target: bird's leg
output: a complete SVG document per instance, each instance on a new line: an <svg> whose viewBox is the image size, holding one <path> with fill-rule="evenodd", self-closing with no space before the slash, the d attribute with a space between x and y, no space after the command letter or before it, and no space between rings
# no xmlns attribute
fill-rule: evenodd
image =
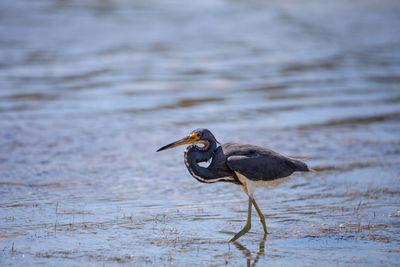
<svg viewBox="0 0 400 267"><path fill-rule="evenodd" d="M257 212L261 222L262 223L265 234L268 234L266 225L265 221L265 217L262 213L257 204L258 203L256 203L254 198L251 198L251 200Z"/></svg>
<svg viewBox="0 0 400 267"><path fill-rule="evenodd" d="M253 198L249 197L248 208L248 216L246 224L241 231L236 234L229 242L233 242L235 241L249 231L251 227L251 221L252 203L252 199Z"/></svg>

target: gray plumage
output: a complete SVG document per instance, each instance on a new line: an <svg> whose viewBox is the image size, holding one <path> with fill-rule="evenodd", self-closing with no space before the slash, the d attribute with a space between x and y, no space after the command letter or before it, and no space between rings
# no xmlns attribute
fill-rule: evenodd
<svg viewBox="0 0 400 267"><path fill-rule="evenodd" d="M162 147L156 152L186 144L192 144L184 150L184 161L187 168L191 175L199 181L204 183L227 182L233 183L241 186L249 198L248 209L248 216L246 224L243 229L234 236L230 241L235 241L250 230L251 226L251 211L253 205L256 210L264 229L264 233L268 234L264 216L258 206L253 196L255 188L261 186L265 186L266 182L289 176L296 171L308 172L310 170L304 162L293 158L287 157L269 149L252 145L236 143L227 143L217 147L217 141L212 133L206 129L198 129L182 139ZM211 160L209 167L201 167L199 163Z"/></svg>
<svg viewBox="0 0 400 267"><path fill-rule="evenodd" d="M195 145L192 145L187 148L184 155L185 163L190 173L198 180L205 183L212 183L221 181L226 182L231 182L237 184L242 184L235 172L240 173L248 179L254 181L268 181L289 176L296 171L309 171L307 165L302 161L287 157L269 149L253 145L236 143L227 143L217 147L217 143L215 138L209 130L205 129L198 129L192 132L198 132L202 133L201 141L209 142L209 147L207 151L201 150ZM204 162L211 159L211 164L207 167L202 167L197 164L200 162Z"/></svg>
<svg viewBox="0 0 400 267"><path fill-rule="evenodd" d="M301 161L289 158L269 149L261 147L246 144L230 143L222 145L222 151L227 157L227 166L232 170L240 173L250 180L259 181L259 180L268 181L289 176L296 171L309 171L307 165Z"/></svg>

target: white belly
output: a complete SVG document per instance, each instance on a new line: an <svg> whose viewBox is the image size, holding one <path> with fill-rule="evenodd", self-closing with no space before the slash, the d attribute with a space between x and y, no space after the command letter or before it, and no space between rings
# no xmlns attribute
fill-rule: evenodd
<svg viewBox="0 0 400 267"><path fill-rule="evenodd" d="M235 173L239 179L242 184L241 186L244 191L249 197L253 198L253 195L256 188L261 187L274 187L278 185L287 180L288 180L288 177L276 179L277 180L267 181L260 180L258 181L254 181L249 179L243 175L238 172L235 171Z"/></svg>

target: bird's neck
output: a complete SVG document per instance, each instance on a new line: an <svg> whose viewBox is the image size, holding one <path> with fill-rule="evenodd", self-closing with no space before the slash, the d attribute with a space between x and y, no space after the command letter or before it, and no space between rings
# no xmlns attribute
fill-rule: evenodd
<svg viewBox="0 0 400 267"><path fill-rule="evenodd" d="M191 175L196 179L201 182L206 183L213 183L218 180L215 174L205 167L200 166L198 163L207 161L212 158L214 160L213 156L217 146L215 140L209 141L209 145L207 150L200 150L194 145L187 147L184 152L184 158L185 164Z"/></svg>

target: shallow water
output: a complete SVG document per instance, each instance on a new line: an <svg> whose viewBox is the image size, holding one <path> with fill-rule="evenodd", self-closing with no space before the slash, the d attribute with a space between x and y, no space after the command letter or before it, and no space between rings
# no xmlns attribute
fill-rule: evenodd
<svg viewBox="0 0 400 267"><path fill-rule="evenodd" d="M117 265L121 263L136 265L286 265L397 265L400 260L400 33L400 5L395 1L307 1L297 4L287 1L201 1L194 3L175 1L20 1L2 0L0 7L0 264L5 265ZM227 184L204 185L191 178L183 164L182 147L156 154L156 149L183 136L198 127L210 128L220 142L236 141L266 146L287 155L304 158L319 173L295 174L282 184L256 191L256 199L266 218L270 233L265 239L258 218L254 214L251 232L232 244L226 242L245 224L247 204L245 195L235 186Z"/></svg>

